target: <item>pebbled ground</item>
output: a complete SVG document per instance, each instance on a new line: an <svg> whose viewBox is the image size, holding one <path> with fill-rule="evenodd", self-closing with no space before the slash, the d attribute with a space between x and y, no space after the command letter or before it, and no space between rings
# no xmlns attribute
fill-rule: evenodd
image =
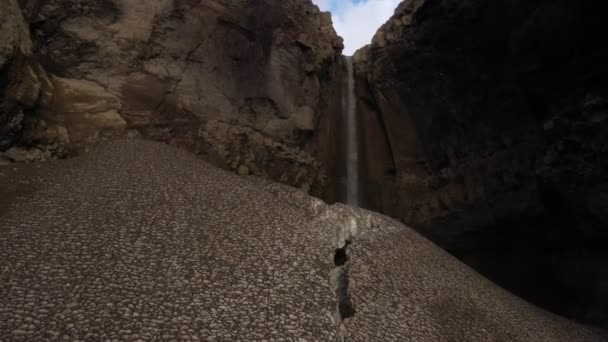
<svg viewBox="0 0 608 342"><path fill-rule="evenodd" d="M294 189L253 178L240 177L208 165L185 152L157 143L138 141L113 142L72 160L37 164L0 166L0 341L424 341L549 341L595 342L605 340L583 326L540 310L494 285L410 229L379 214L340 205L329 206Z"/></svg>
<svg viewBox="0 0 608 342"><path fill-rule="evenodd" d="M107 340L220 341L328 341L335 337L335 324L332 320L335 304L328 282L332 236L325 226L311 224L310 212L277 195L281 187L258 185L210 166L183 152L160 144L141 142L112 144L84 157L45 164L0 167L1 209L0 220L0 341L103 341Z"/></svg>

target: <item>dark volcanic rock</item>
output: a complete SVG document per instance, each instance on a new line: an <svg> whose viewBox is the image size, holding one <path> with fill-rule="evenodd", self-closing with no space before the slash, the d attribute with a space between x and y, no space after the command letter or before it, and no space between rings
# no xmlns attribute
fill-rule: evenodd
<svg viewBox="0 0 608 342"><path fill-rule="evenodd" d="M372 45L360 50L355 57L358 79L359 111L365 143L366 162L364 168L367 206L397 218L415 227L451 251L467 258L481 270L502 279L513 291L538 291L529 297L542 296L556 290L544 304L557 310L584 319L607 322L608 292L605 264L608 241L608 130L607 45L602 43L606 3L565 1L409 0L401 4L393 17L376 34ZM526 266L523 276L507 270L512 263ZM550 302L566 302L558 294L575 297L569 305ZM584 271L567 265L585 263ZM538 290L531 290L530 283L539 283ZM481 261L479 256L490 257L494 261Z"/></svg>

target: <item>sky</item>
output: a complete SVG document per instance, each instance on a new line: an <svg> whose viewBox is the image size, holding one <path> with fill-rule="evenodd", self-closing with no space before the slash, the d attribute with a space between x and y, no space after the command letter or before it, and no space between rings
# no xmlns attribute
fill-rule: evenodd
<svg viewBox="0 0 608 342"><path fill-rule="evenodd" d="M358 49L371 42L373 36L379 27L387 21L393 14L395 9L402 0L312 0L323 11L331 11L334 27L339 35L344 39L344 55L351 55Z"/></svg>

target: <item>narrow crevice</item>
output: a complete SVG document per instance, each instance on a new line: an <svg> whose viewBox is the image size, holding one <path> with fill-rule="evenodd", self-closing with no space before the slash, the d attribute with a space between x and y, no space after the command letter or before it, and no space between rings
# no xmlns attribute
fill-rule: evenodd
<svg viewBox="0 0 608 342"><path fill-rule="evenodd" d="M344 267L338 272L338 285L336 291L337 300L338 304L338 312L342 321L349 318L353 317L355 313L355 310L352 303L348 287L349 283L348 272L348 268Z"/></svg>
<svg viewBox="0 0 608 342"><path fill-rule="evenodd" d="M351 241L346 239L344 246L335 250L334 255L334 265L338 268L337 273L336 292L338 311L341 320L353 317L355 312L351 301L348 287L349 283L348 270L347 264L349 259L347 252L347 248Z"/></svg>
<svg viewBox="0 0 608 342"><path fill-rule="evenodd" d="M350 296L349 289L349 274L348 265L349 257L347 253L347 249L351 242L350 240L345 240L343 247L335 249L333 257L334 264L333 277L333 282L337 303L337 309L340 323L345 320L354 316L355 312Z"/></svg>
<svg viewBox="0 0 608 342"><path fill-rule="evenodd" d="M347 330L347 322L355 316L356 312L355 306L351 297L350 280L350 267L352 264L352 255L354 239L358 232L361 221L361 217L356 213L358 210L346 205L337 204L330 207L331 209L327 212L328 218L333 217L340 216L344 219L343 224L336 228L335 234L335 239L333 242L334 250L328 255L329 263L331 261L330 286L336 299L335 303L336 307L334 317L337 330L337 341L341 342L345 342L349 340L349 334Z"/></svg>

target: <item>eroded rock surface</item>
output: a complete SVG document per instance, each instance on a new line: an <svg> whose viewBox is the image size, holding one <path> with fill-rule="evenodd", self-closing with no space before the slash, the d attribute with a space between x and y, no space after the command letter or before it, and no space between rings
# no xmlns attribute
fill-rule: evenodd
<svg viewBox="0 0 608 342"><path fill-rule="evenodd" d="M52 92L52 85L46 73L33 57L32 44L30 39L28 25L25 21L16 0L1 0L0 5L2 11L0 15L0 153L20 143L24 133L31 125L31 112L38 106L47 105ZM55 141L51 138L47 142L48 149L56 149ZM0 161L9 157L2 158L0 154Z"/></svg>
<svg viewBox="0 0 608 342"><path fill-rule="evenodd" d="M492 284L407 227L378 214L339 205L329 206L301 191L254 177L240 177L212 166L183 151L158 143L134 140L109 144L71 160L32 164L16 164L0 167L0 298L0 340L5 341L105 340L264 341L330 341L335 340L360 341L603 341L587 328L531 306Z"/></svg>
<svg viewBox="0 0 608 342"><path fill-rule="evenodd" d="M246 1L226 0L198 1L176 0L158 1L152 4L131 0L107 1L50 1L20 0L26 25L14 0L1 0L13 7L2 15L13 21L21 20L11 36L24 36L21 40L13 39L6 42L27 44L22 54L31 54L51 76L52 101L40 105L29 104L33 112L33 125L21 139L5 143L3 150L13 147L46 149L47 145L60 144L70 151L80 151L99 141L118 136L143 136L184 148L197 153L217 165L237 171L243 170L305 189L323 191L331 177L330 155L319 151L319 146L333 144L333 136L325 132L335 113L327 97L332 95L332 88L339 89L339 81L335 82L342 45L332 26L329 14L320 12L310 1ZM0 129L11 129L15 124L1 123Z"/></svg>
<svg viewBox="0 0 608 342"><path fill-rule="evenodd" d="M608 56L607 46L600 43L606 4L563 1L443 1L408 0L401 3L394 16L378 31L371 45L355 55L361 125L366 161L364 167L367 206L412 225L443 246L467 258L469 253L474 254L469 261L511 288L530 295L547 306L581 319L608 324L608 313L602 309L608 302L607 279L604 270L607 266L608 223L606 219L607 177L608 96L605 85L608 78L605 60ZM529 284L540 284L536 290Z"/></svg>

